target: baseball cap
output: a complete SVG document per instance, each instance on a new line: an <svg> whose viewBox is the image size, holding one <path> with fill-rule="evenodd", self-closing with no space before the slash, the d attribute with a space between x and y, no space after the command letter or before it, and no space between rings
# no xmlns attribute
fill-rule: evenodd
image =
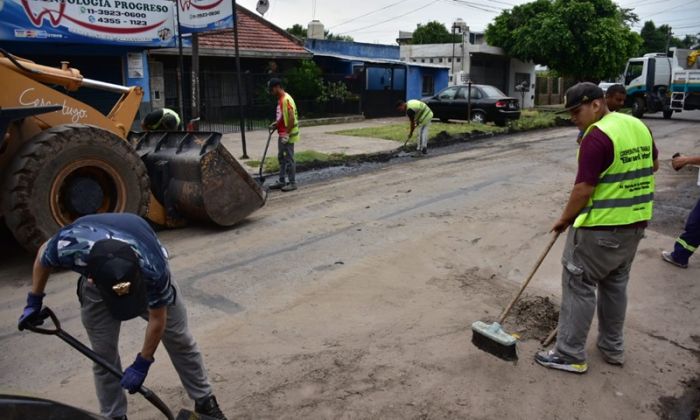
<svg viewBox="0 0 700 420"><path fill-rule="evenodd" d="M145 313L147 309L147 301L145 285L142 279L138 257L129 244L115 239L106 239L95 242L88 257L87 266L87 273L98 289L109 311L116 319L125 320L134 318Z"/></svg>
<svg viewBox="0 0 700 420"><path fill-rule="evenodd" d="M282 85L282 80L278 78L271 78L268 82L267 86L269 90L270 89L273 87Z"/></svg>
<svg viewBox="0 0 700 420"><path fill-rule="evenodd" d="M582 105L590 102L596 99L604 98L604 93L600 87L590 82L580 82L568 89L565 94L565 111L570 111L577 108Z"/></svg>

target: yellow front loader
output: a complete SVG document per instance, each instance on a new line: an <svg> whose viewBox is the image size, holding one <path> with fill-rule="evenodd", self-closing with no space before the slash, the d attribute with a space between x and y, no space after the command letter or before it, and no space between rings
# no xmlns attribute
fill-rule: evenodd
<svg viewBox="0 0 700 420"><path fill-rule="evenodd" d="M21 245L30 250L35 249L61 227L84 215L103 212L130 212L144 216L159 226L181 226L192 219L230 227L264 205L266 193L220 142L222 134L210 132L162 132L134 133L130 131L144 94L139 87L128 87L87 79L65 62L58 68L44 66L12 55L0 49L0 216ZM61 92L61 88L71 92L84 87L119 93L121 97L107 115Z"/></svg>

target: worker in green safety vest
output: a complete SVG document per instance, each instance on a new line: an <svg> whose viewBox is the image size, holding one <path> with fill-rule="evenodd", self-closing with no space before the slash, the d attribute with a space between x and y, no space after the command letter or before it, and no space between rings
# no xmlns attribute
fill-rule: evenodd
<svg viewBox="0 0 700 420"><path fill-rule="evenodd" d="M583 374L588 368L585 347L594 312L598 313L598 329L597 346L603 359L609 364L621 366L624 362L623 330L627 301L626 291L630 271L638 245L652 216L654 185L654 173L658 168L658 154L650 131L640 120L628 115L608 110L603 92L597 85L588 82L575 85L566 92L565 106L576 126L584 132L579 148L577 177L567 205L551 230L560 233L569 230L562 261L563 266L562 297L556 346L551 350L539 352L535 357L536 362L546 367Z"/></svg>
<svg viewBox="0 0 700 420"><path fill-rule="evenodd" d="M271 78L268 83L269 92L277 99L276 116L276 120L269 126L277 128L278 135L278 160L280 168L279 179L276 183L270 186L270 189L278 189L284 192L293 191L297 189L296 181L295 177L296 173L296 165L294 157L294 148L299 139L300 135L298 113L294 99L284 90L281 79L275 78Z"/></svg>
<svg viewBox="0 0 700 420"><path fill-rule="evenodd" d="M175 131L180 129L181 120L177 112L167 108L161 108L154 110L145 116L141 123L141 127L143 130L154 131Z"/></svg>
<svg viewBox="0 0 700 420"><path fill-rule="evenodd" d="M395 104L398 111L406 114L410 121L410 131L408 137L409 140L415 131L416 127L420 127L419 132L419 138L417 142L417 150L414 156L418 156L427 154L427 147L429 131L429 126L433 117L433 112L426 103L418 100L412 100L406 101L400 100Z"/></svg>

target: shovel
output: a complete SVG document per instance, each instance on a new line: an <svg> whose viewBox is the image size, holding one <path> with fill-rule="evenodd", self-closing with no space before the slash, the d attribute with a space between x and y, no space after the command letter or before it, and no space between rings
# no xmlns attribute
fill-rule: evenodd
<svg viewBox="0 0 700 420"><path fill-rule="evenodd" d="M122 372L116 368L91 349L63 330L57 317L50 308L44 306L39 315L39 319L43 320L50 318L55 327L51 328L44 328L33 325L27 325L26 329L36 333L47 335L55 335L72 347L119 379L123 376ZM168 407L154 392L142 385L138 391L143 396L153 405L169 420L203 420L212 419L211 417L192 412L184 409L180 410L177 417L174 417L172 412Z"/></svg>
<svg viewBox="0 0 700 420"><path fill-rule="evenodd" d="M263 184L264 186L265 178L263 174L263 170L265 162L266 157L271 140L272 136L276 130L276 126L268 129L269 133L268 137L264 151L261 161L259 169L258 181L262 187Z"/></svg>

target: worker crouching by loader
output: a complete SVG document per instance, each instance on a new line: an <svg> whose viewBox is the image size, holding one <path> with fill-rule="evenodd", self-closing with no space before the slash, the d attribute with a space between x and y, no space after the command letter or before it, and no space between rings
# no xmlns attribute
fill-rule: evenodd
<svg viewBox="0 0 700 420"><path fill-rule="evenodd" d="M195 412L218 419L226 420L213 394L198 346L189 330L185 302L170 274L167 252L160 243L155 233L145 220L135 215L126 213L105 213L80 217L73 224L66 226L40 247L34 263L32 289L27 298L27 304L18 323L20 331L28 326L41 324L40 316L46 284L52 269L68 269L79 273L78 294L81 306L81 318L94 351L121 371L121 364L118 349L121 322L140 316L148 321L143 345L134 362L125 370L121 381L99 365L93 365L94 380L102 416L115 419L126 419L127 401L124 390L134 393L141 387L152 364L158 344L162 341L186 391L195 402Z"/></svg>
<svg viewBox="0 0 700 420"><path fill-rule="evenodd" d="M296 179L296 164L294 158L294 148L299 139L300 134L298 117L298 113L294 99L284 90L281 80L276 78L271 78L268 83L269 93L277 98L276 121L270 125L271 128L276 127L278 132L278 160L280 168L279 179L276 183L270 186L270 189L277 189L287 192L297 190Z"/></svg>
<svg viewBox="0 0 700 420"><path fill-rule="evenodd" d="M160 108L153 111L146 115L142 121L141 126L142 129L148 131L175 131L181 129L181 120L178 114L173 110L166 108Z"/></svg>

